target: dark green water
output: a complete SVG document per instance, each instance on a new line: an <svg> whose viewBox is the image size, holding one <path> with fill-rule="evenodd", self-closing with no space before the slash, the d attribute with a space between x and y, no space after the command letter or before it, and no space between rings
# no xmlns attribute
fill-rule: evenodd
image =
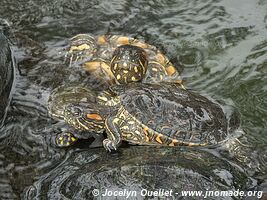
<svg viewBox="0 0 267 200"><path fill-rule="evenodd" d="M107 188L114 190L123 189L139 191L143 188L152 189L172 189L178 192L182 190L259 190L267 192L267 0L214 1L210 0L188 1L169 1L91 0L57 0L48 2L44 0L1 0L0 17L9 21L17 41L13 47L18 66L15 89L5 124L0 131L0 199L92 199L92 189L103 191ZM164 149L141 147L136 146L121 148L118 153L109 155L102 148L88 149L87 144L67 149L58 149L53 144L53 138L58 128L64 126L49 117L46 109L48 96L53 89L63 84L86 84L89 78L78 69L71 68L63 64L63 55L59 54L68 39L78 33L89 33L93 35L110 34L117 34L140 38L157 47L166 54L179 70L188 88L237 108L241 114L242 128L245 134L238 140L231 141L224 147L214 150ZM178 195L172 199L183 199ZM214 197L209 199L220 199Z"/></svg>

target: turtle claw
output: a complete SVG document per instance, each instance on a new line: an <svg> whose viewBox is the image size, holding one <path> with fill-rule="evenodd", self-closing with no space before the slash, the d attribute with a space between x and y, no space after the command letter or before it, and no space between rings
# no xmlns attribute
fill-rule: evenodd
<svg viewBox="0 0 267 200"><path fill-rule="evenodd" d="M106 140L103 140L103 145L106 150L110 152L113 150L117 151L115 150L117 150L116 146L114 142L108 139L104 139Z"/></svg>

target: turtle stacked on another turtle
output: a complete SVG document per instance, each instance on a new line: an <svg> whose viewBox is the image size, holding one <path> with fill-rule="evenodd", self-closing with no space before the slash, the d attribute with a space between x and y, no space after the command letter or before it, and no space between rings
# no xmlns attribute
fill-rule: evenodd
<svg viewBox="0 0 267 200"><path fill-rule="evenodd" d="M140 81L146 83L171 82L175 82L182 85L182 81L176 68L172 64L166 56L165 56L155 47L130 37L115 35L111 36L105 35L96 37L86 34L79 34L70 39L70 45L67 47L66 60L71 66L74 62L81 64L86 71L98 78L106 81L110 84L118 83L119 84L123 84L131 82L136 82Z"/></svg>
<svg viewBox="0 0 267 200"><path fill-rule="evenodd" d="M103 36L93 37L87 34L79 34L70 39L69 47L67 47L66 62L70 64L77 63L82 65L84 70L98 79L106 81L109 85L118 84L125 84L133 82L153 83L164 82L174 82L184 88L178 72L170 62L167 57L162 54L157 48L133 38L115 35L113 36ZM56 117L63 118L63 107L72 101L76 103L79 101L77 96L84 96L80 94L73 94L73 91L67 90L61 93L62 97L55 92L52 93L50 97L48 109L51 114ZM70 132L58 134L56 141L58 146L68 146L76 141ZM98 103L105 104L111 97L108 93L106 96L104 91L101 95L97 96ZM88 93L90 94L94 93L91 89ZM79 131L78 133L79 137L81 134ZM80 91L84 89L76 89Z"/></svg>
<svg viewBox="0 0 267 200"><path fill-rule="evenodd" d="M105 149L109 151L117 149L123 139L134 144L174 146L203 146L217 144L225 140L230 132L234 130L225 115L221 107L217 104L200 95L188 91L183 88L176 70L162 54L157 54L153 48L136 40L120 36L107 37L101 36L96 39L88 35L78 35L72 39L72 43L69 49L69 60L82 60L84 68L98 77L109 77L111 85L109 89L97 95L90 95L96 98L72 102L68 100L68 104L61 105L63 112L60 112L60 117L64 119L66 123L75 128L74 133L62 133L57 135L56 142L58 146L69 146L75 143L79 137L81 139L86 139L84 131L101 134L105 131L108 137L102 142ZM57 103L52 95L49 102L50 113L55 113L57 109L53 109ZM141 46L148 49L149 53L154 56L148 57L146 51ZM156 73L146 73L153 70ZM163 60L157 59L163 56ZM88 90L89 95L93 92ZM110 53L113 52L112 59Z"/></svg>

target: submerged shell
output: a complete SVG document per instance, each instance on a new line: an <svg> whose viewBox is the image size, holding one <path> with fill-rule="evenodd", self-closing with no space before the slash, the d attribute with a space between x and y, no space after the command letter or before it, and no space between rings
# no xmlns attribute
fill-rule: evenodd
<svg viewBox="0 0 267 200"><path fill-rule="evenodd" d="M186 143L188 142L198 144L216 144L221 141L225 140L228 134L228 122L224 112L219 105L204 97L195 93L182 89L174 84L163 84L159 85L145 84L129 84L126 86L116 86L112 87L113 91L117 93L120 97L121 103L124 108L137 120L142 124L155 131L156 134L159 133Z"/></svg>

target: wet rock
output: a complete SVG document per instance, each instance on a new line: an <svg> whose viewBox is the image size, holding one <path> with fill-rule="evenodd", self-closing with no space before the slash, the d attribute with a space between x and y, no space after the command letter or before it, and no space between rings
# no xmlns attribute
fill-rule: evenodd
<svg viewBox="0 0 267 200"><path fill-rule="evenodd" d="M133 147L120 149L117 153L111 154L107 153L104 149L96 149L73 151L63 163L38 179L35 183L24 191L24 199L37 199L41 197L45 199L117 199L124 199L130 194L130 199L158 199L158 195L163 195L162 198L175 199L185 199L182 196L182 191L204 191L199 199L203 199L205 195L205 191L223 191L246 190L252 182L243 171L214 155L205 151L186 148L165 148L141 147L131 146ZM211 196L207 199L224 199L224 196ZM107 192L108 196L104 196ZM230 197L227 199L235 199Z"/></svg>
<svg viewBox="0 0 267 200"><path fill-rule="evenodd" d="M1 43L0 52L0 126L2 125L6 115L6 111L10 101L10 96L13 83L14 79L14 58L12 54L12 52L9 45L9 41L7 37L6 32L7 25L4 21L0 20L0 45Z"/></svg>

